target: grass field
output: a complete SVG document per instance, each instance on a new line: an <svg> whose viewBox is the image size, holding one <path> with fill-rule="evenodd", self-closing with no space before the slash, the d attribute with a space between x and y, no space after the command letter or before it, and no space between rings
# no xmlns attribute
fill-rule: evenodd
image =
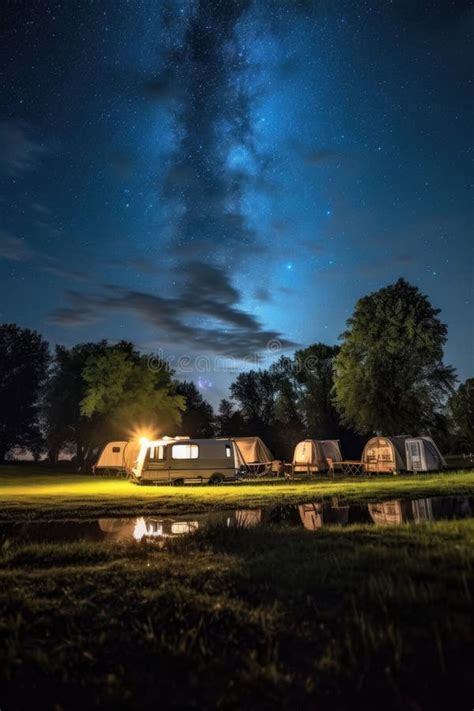
<svg viewBox="0 0 474 711"><path fill-rule="evenodd" d="M229 508L254 507L284 503L300 503L331 496L343 497L351 502L417 497L448 494L471 494L474 490L474 471L394 476L338 478L334 479L323 478L308 482L276 482L269 480L218 486L190 486L180 487L162 486L138 487L126 481L115 479L96 478L89 476L46 472L42 469L11 467L0 467L0 522L37 519L93 518L110 516L141 515L187 512L199 512Z"/></svg>
<svg viewBox="0 0 474 711"><path fill-rule="evenodd" d="M315 534L298 528L212 529L185 539L171 540L162 548L152 544L119 545L89 544L3 546L0 561L0 667L1 709L35 708L86 708L295 709L437 709L445 707L471 708L474 691L471 617L474 549L474 523L468 520L385 529L361 526L322 529Z"/></svg>

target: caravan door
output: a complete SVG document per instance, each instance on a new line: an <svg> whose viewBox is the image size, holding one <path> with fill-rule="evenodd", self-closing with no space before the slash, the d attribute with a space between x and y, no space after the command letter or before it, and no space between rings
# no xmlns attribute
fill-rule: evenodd
<svg viewBox="0 0 474 711"><path fill-rule="evenodd" d="M417 439L408 439L405 444L408 471L426 471L426 465L423 454L422 440Z"/></svg>
<svg viewBox="0 0 474 711"><path fill-rule="evenodd" d="M151 443L147 448L143 465L142 474L143 479L154 481L169 481L169 463L166 456L166 447L162 444L155 444Z"/></svg>

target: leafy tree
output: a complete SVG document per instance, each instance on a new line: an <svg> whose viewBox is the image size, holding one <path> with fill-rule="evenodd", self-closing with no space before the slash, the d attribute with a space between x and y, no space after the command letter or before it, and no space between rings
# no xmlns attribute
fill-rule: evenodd
<svg viewBox="0 0 474 711"><path fill-rule="evenodd" d="M219 410L216 419L217 434L221 436L239 436L243 434L245 430L245 424L239 410L235 410L232 402L226 399L222 399L219 406Z"/></svg>
<svg viewBox="0 0 474 711"><path fill-rule="evenodd" d="M331 346L321 343L316 343L295 353L294 358L282 357L271 369L277 377L277 385L278 393L275 411L276 417L274 429L278 442L274 449L286 458L290 458L297 442L304 438L327 439L340 439L343 453L351 457L360 456L362 446L361 437L342 425L337 411L332 401L333 393L333 374L334 360L339 350L338 346Z"/></svg>
<svg viewBox="0 0 474 711"><path fill-rule="evenodd" d="M86 386L83 376L83 371L89 359L94 356L105 353L108 343L104 340L99 342L78 344L69 349L62 346L56 347L51 375L45 389L42 409L50 462L55 462L61 448L71 444L76 450L77 460L80 466L90 454L90 450L99 444L96 437L99 433L99 422L81 415L81 402L85 396ZM125 342L117 346L122 348L133 354L133 345Z"/></svg>
<svg viewBox="0 0 474 711"><path fill-rule="evenodd" d="M115 345L109 345L106 340L95 343L79 344L71 348L57 347L51 376L46 389L43 404L43 409L50 459L54 462L60 449L67 445L74 445L79 466L93 457L97 448L109 439L128 437L139 427L157 428L158 432L166 432L167 428L179 421L179 412L183 404L181 398L169 394L172 386L170 372L164 368L151 370L148 366L148 359L140 355L129 342L121 342Z"/></svg>
<svg viewBox="0 0 474 711"><path fill-rule="evenodd" d="M339 347L316 343L295 353L296 376L299 386L299 407L308 435L317 439L336 438L340 435L340 419L337 411L332 401L334 383L333 376L334 360L339 351Z"/></svg>
<svg viewBox="0 0 474 711"><path fill-rule="evenodd" d="M235 382L230 385L231 397L239 403L241 413L244 419L249 425L254 426L260 430L267 428L273 421L275 414L275 406L277 394L275 375L266 370L251 371L240 373Z"/></svg>
<svg viewBox="0 0 474 711"><path fill-rule="evenodd" d="M194 437L208 438L213 436L214 432L214 414L212 406L205 400L194 383L185 381L176 383L174 389L177 394L184 398L185 406L185 410L182 416L182 421L179 430L180 433Z"/></svg>
<svg viewBox="0 0 474 711"><path fill-rule="evenodd" d="M453 446L456 451L467 453L474 453L474 378L470 378L460 385L458 389L450 398L448 404L448 408L450 427L453 440Z"/></svg>
<svg viewBox="0 0 474 711"><path fill-rule="evenodd" d="M357 301L353 317L348 320L348 329L342 336L343 344L335 360L335 402L342 416L342 421L363 434L375 431L390 435L430 431L447 395L451 392L455 379L455 370L443 364L443 347L446 341L447 328L437 317L439 310L433 308L426 296L402 278L395 283Z"/></svg>
<svg viewBox="0 0 474 711"><path fill-rule="evenodd" d="M119 347L109 346L104 351L89 358L82 372L82 377L85 383L85 392L80 404L81 416L89 419L97 417L106 422L113 431L122 436L126 436L141 428L157 434L164 434L169 428L179 424L181 419L181 411L185 409L184 397L172 392L173 387L170 371L166 368L149 368L149 358Z"/></svg>
<svg viewBox="0 0 474 711"><path fill-rule="evenodd" d="M292 384L288 377L283 360L268 370L250 371L239 375L230 388L233 399L237 401L243 422L242 434L261 436L276 456L288 457L291 452L295 442L300 438L300 421L292 399Z"/></svg>
<svg viewBox="0 0 474 711"><path fill-rule="evenodd" d="M48 345L37 332L21 328L13 324L0 325L0 461L4 460L9 451L18 446L24 448L41 448L41 436L38 420L38 401L41 387L46 379L49 360Z"/></svg>

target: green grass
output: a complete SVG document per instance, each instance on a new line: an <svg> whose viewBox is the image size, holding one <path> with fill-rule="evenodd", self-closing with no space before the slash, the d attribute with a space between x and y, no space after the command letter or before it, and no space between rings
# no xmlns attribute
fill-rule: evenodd
<svg viewBox="0 0 474 711"><path fill-rule="evenodd" d="M160 486L138 487L126 481L71 474L49 473L42 470L6 466L0 468L0 522L35 519L60 519L191 512L200 512L228 508L255 507L285 503L301 503L332 496L343 497L351 502L449 494L471 494L474 489L474 471L394 476L339 478L334 479L322 478L309 482L291 482L266 480L218 486L188 486L182 487Z"/></svg>
<svg viewBox="0 0 474 711"><path fill-rule="evenodd" d="M316 709L436 709L446 707L471 708L473 696L471 615L474 551L474 522L453 521L379 529L362 526L326 528L314 533L296 528L212 529L185 539L171 540L162 548L154 544L115 545L83 543L63 545L4 545L0 559L0 680L2 709L27 708L59 708Z"/></svg>

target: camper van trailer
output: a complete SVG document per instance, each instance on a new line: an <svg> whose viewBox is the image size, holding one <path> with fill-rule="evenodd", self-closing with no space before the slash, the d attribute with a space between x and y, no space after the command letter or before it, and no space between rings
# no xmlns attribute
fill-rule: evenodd
<svg viewBox="0 0 474 711"><path fill-rule="evenodd" d="M400 471L414 472L419 471L436 471L446 467L446 463L433 440L429 437L395 436L397 437L375 437L370 439L365 446L362 456L362 461L365 473L396 473Z"/></svg>
<svg viewBox="0 0 474 711"><path fill-rule="evenodd" d="M131 469L131 478L136 484L167 482L178 484L186 482L207 482L213 484L221 483L226 480L234 480L245 468L245 464L237 444L231 439L191 439L187 437L175 437L142 442L135 465Z"/></svg>

